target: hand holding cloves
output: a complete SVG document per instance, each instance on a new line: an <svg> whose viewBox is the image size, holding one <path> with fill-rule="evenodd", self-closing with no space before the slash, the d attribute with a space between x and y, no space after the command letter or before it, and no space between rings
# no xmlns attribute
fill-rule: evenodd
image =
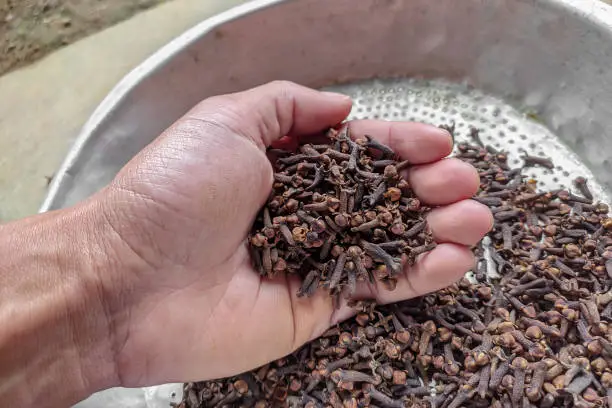
<svg viewBox="0 0 612 408"><path fill-rule="evenodd" d="M297 274L303 281L298 293L302 296L312 296L319 287L324 287L333 295L345 290L347 297L354 296L358 282L383 281L386 287L394 288L398 276L407 265L413 265L417 257L435 248L435 243L424 216L429 209L420 202L401 173L409 168L409 162L400 160L391 148L366 135L354 140L346 123L327 132L327 144L301 144L296 153L277 149L272 152L276 155L273 191L249 237L255 266L262 276L272 277L282 273Z"/></svg>

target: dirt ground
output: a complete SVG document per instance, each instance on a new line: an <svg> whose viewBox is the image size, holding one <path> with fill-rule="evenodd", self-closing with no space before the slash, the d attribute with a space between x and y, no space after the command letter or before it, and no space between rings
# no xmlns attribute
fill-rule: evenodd
<svg viewBox="0 0 612 408"><path fill-rule="evenodd" d="M128 18L138 12L168 0L0 0L0 75L14 69L30 63L58 48L73 42L83 37Z"/></svg>

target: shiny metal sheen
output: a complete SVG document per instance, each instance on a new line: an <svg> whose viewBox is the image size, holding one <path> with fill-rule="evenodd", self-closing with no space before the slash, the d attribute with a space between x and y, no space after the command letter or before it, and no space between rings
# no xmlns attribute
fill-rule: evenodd
<svg viewBox="0 0 612 408"><path fill-rule="evenodd" d="M288 79L314 88L375 78L404 77L438 78L468 84L525 111L535 112L548 129L540 128L536 138L526 133L526 143L516 140L527 148L532 143L541 148L551 145L564 147L563 154L553 153L563 164L564 170L574 176L586 166L595 176L604 194L612 192L612 8L595 0L343 0L258 0L244 5L201 23L159 51L131 73L116 87L91 117L53 182L41 211L65 207L85 198L106 185L127 161L195 103L208 96L244 89L275 79ZM363 88L377 89L377 83L371 82ZM491 134L497 142L506 144L501 138ZM425 102L414 97L411 103Z"/></svg>

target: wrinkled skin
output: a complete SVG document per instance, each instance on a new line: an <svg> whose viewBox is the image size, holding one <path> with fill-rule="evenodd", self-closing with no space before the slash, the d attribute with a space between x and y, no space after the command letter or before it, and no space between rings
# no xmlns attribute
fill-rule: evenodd
<svg viewBox="0 0 612 408"><path fill-rule="evenodd" d="M199 104L133 159L99 196L105 217L115 234L111 247L116 255L116 267L105 274L102 290L113 328L112 347L116 361L116 372L120 384L129 387L167 382L201 380L237 374L287 354L319 335L331 325L352 315L346 304L336 311L327 294L322 290L312 298L296 298L300 283L295 277L261 278L251 267L244 239L271 189L273 172L264 150L273 143L286 144L319 132L344 120L351 108L350 98L319 92L290 83L276 82L245 92L211 98ZM475 168L453 159L445 159L451 152L452 140L446 131L423 124L374 121L350 122L351 133L357 137L367 133L392 147L398 154L416 164L406 175L412 187L422 201L436 207L428 220L439 246L403 273L395 291L364 284L358 291L360 297L375 297L381 302L391 302L424 294L451 284L472 267L474 260L468 246L476 244L491 227L492 219L487 208L469 199L476 192L479 181Z"/></svg>

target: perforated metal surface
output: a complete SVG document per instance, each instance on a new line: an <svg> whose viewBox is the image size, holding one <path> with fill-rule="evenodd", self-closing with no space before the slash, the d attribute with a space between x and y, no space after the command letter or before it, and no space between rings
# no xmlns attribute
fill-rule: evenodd
<svg viewBox="0 0 612 408"><path fill-rule="evenodd" d="M528 168L526 175L537 180L539 188L544 189L562 188L573 191L572 180L581 175L589 179L589 187L595 198L609 203L611 196L596 181L591 171L581 162L579 157L566 146L548 129L537 121L537 114L530 112L524 112L499 99L472 88L443 81L426 81L411 79L375 80L325 88L327 90L347 94L353 98L354 106L349 119L409 120L437 125L455 123L456 127L455 142L469 141L470 127L477 127L480 131L480 137L483 142L508 153L510 166L520 168L523 164L521 157L525 152L531 155L544 156L552 159L556 168L552 170L539 167ZM490 255L491 240L486 236L483 242L484 258L488 264L489 278L499 278ZM465 276L472 282L476 282L473 271L468 271ZM432 394L436 382L431 380Z"/></svg>
<svg viewBox="0 0 612 408"><path fill-rule="evenodd" d="M610 203L610 196L596 181L590 170L581 162L579 157L568 148L549 130L537 121L537 115L532 112L523 112L498 99L466 86L440 81L426 81L410 79L397 80L376 80L331 87L325 89L350 95L354 101L354 106L349 119L410 120L438 125L456 122L456 141L468 140L469 129L473 126L481 130L480 137L484 142L509 153L511 167L520 167L523 163L521 156L526 152L532 155L549 157L554 161L555 169L551 170L539 167L529 168L525 175L538 179L538 187L548 189L562 188L573 190L572 181L577 175L589 178L589 186L596 198Z"/></svg>

